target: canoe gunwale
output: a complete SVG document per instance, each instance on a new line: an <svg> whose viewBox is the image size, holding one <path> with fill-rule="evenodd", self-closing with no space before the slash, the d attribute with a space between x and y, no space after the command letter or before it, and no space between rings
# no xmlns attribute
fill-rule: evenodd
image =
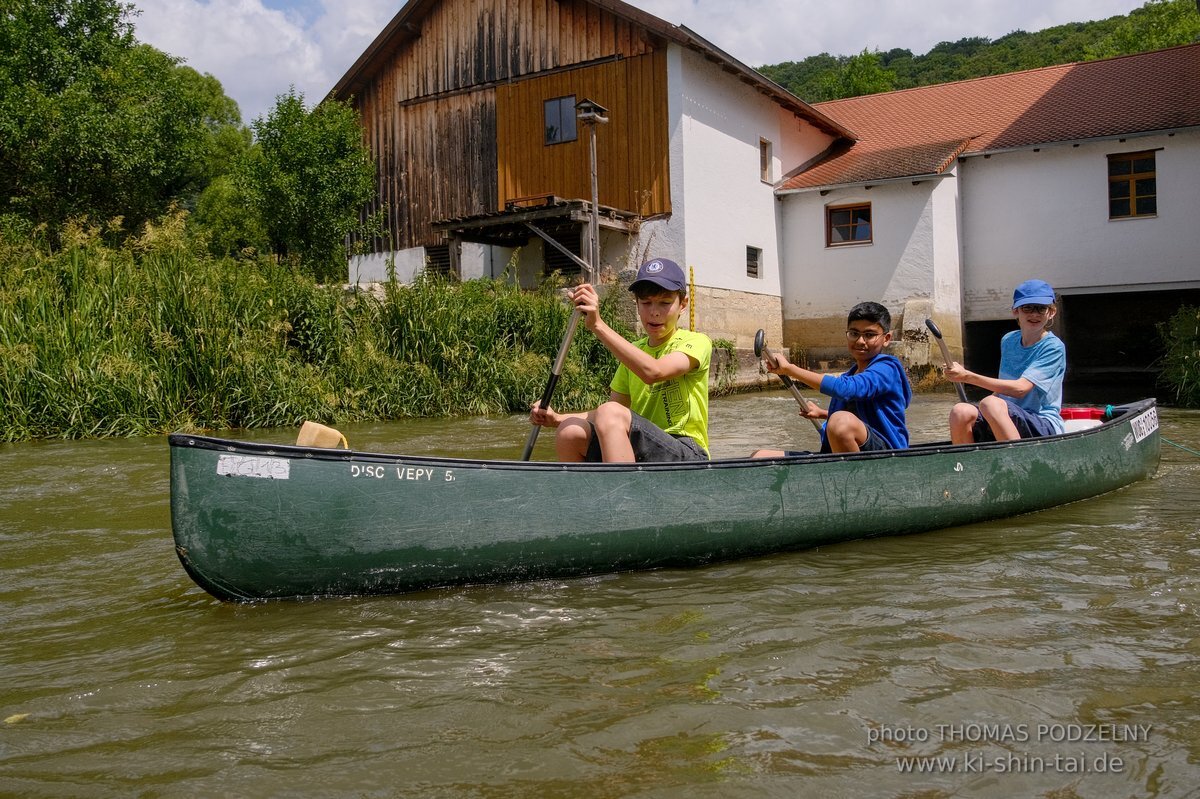
<svg viewBox="0 0 1200 799"><path fill-rule="evenodd" d="M814 453L774 458L740 457L688 462L620 464L616 463L567 463L555 461L533 461L455 458L451 457L373 452L242 441L188 433L171 433L168 437L170 447L191 447L228 452L251 453L264 456L335 462L428 464L437 467L463 469L490 469L528 472L549 471L609 472L620 471L680 471L818 464L915 457L930 455L1046 446L1061 441L1102 435L1112 428L1155 406L1157 400L1150 398L1120 407L1121 413L1097 426L1045 437L955 445L947 441L916 444L906 449L851 453Z"/></svg>

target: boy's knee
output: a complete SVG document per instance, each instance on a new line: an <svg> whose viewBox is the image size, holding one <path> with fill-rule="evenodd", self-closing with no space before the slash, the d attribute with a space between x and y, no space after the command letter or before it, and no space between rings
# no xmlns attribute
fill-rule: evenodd
<svg viewBox="0 0 1200 799"><path fill-rule="evenodd" d="M591 432L589 427L585 420L575 418L571 418L563 421L556 430L556 439L564 441L580 442L581 441L585 443L590 439Z"/></svg>
<svg viewBox="0 0 1200 799"><path fill-rule="evenodd" d="M826 425L827 435L835 435L847 432L855 431L863 425L856 415L847 411L837 411L829 417Z"/></svg>
<svg viewBox="0 0 1200 799"><path fill-rule="evenodd" d="M978 411L975 406L968 403L958 403L952 407L950 414L950 420L951 424L973 424L978 415Z"/></svg>
<svg viewBox="0 0 1200 799"><path fill-rule="evenodd" d="M989 418L993 418L1001 416L1008 417L1008 405L1004 400L992 394L980 401L979 408L980 412Z"/></svg>
<svg viewBox="0 0 1200 799"><path fill-rule="evenodd" d="M559 461L579 462L586 459L591 440L592 433L590 425L584 419L572 418L563 421L556 430L555 441L555 448Z"/></svg>
<svg viewBox="0 0 1200 799"><path fill-rule="evenodd" d="M628 431L631 423L631 417L629 409L620 403L609 401L596 408L592 415L592 423L599 430L607 430L617 427Z"/></svg>

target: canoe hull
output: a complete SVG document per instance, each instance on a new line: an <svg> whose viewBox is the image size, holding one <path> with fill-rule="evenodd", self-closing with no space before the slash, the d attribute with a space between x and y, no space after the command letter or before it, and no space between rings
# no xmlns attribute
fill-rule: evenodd
<svg viewBox="0 0 1200 799"><path fill-rule="evenodd" d="M177 553L192 579L215 596L232 600L406 592L459 584L505 582L708 563L876 536L906 534L1029 512L1098 495L1151 475L1158 465L1159 439L1154 401L1144 401L1101 427L1053 438L974 446L930 446L895 452L769 460L724 460L698 464L584 465L428 458L256 444L180 434L170 436L172 521Z"/></svg>

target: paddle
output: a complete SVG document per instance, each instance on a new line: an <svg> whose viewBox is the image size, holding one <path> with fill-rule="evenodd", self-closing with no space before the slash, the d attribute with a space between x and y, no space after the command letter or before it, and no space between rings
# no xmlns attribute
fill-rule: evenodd
<svg viewBox="0 0 1200 799"><path fill-rule="evenodd" d="M563 339L561 343L546 386L538 404L538 408L545 409L550 407L550 402L563 368L564 363L581 316L581 312L576 308L572 313ZM529 460L539 434L540 426L533 425L528 436L521 459L525 462Z"/></svg>
<svg viewBox="0 0 1200 799"><path fill-rule="evenodd" d="M755 355L760 358L765 355L768 360L774 360L774 356L765 344L765 332L762 328L755 333L754 348ZM807 411L807 401L791 378L787 375L779 374L780 379L791 392L798 403ZM807 417L819 434L821 430L821 423L816 419Z"/></svg>
<svg viewBox="0 0 1200 799"><path fill-rule="evenodd" d="M942 333L937 325L930 319L926 319L925 324L936 340L939 346L947 367L949 366L952 361L948 348L944 342ZM969 402L963 384L955 382L954 384L960 399L964 403Z"/></svg>

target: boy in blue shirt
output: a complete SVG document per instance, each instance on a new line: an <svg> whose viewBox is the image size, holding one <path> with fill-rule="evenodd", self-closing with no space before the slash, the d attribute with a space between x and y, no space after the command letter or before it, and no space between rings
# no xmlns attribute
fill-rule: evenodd
<svg viewBox="0 0 1200 799"><path fill-rule="evenodd" d="M951 441L956 444L1054 435L1065 431L1061 417L1062 387L1066 365L1065 344L1049 329L1057 312L1054 290L1046 281L1029 279L1019 285L1014 292L1012 312L1019 322L1019 329L1005 334L1001 342L1001 360L998 377L993 378L971 372L955 361L947 366L946 377L953 382L968 383L993 392L976 406L969 403L956 403L950 414Z"/></svg>
<svg viewBox="0 0 1200 799"><path fill-rule="evenodd" d="M848 312L846 333L848 349L855 363L852 368L841 376L826 375L791 364L783 355L773 352L774 360L765 364L768 371L787 376L831 397L828 411L809 401L800 415L815 419L827 419L822 431L821 452L852 452L908 448L909 443L905 411L911 400L912 391L902 363L894 356L882 354L882 349L892 341L890 312L878 302L862 302ZM777 457L800 453L780 450L757 450L752 457Z"/></svg>

